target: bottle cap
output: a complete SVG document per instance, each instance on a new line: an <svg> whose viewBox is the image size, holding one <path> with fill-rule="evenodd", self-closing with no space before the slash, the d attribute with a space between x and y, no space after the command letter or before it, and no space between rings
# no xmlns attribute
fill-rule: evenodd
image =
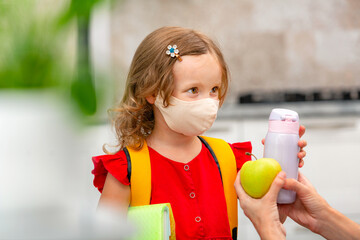
<svg viewBox="0 0 360 240"><path fill-rule="evenodd" d="M273 109L269 117L269 126L268 131L271 132L283 133L294 134L298 134L299 130L299 117L297 112L291 110L285 109L275 108L277 109Z"/></svg>
<svg viewBox="0 0 360 240"><path fill-rule="evenodd" d="M288 121L295 122L299 122L299 117L297 112L287 109L275 108L277 109L273 109L269 117L269 120L282 121Z"/></svg>

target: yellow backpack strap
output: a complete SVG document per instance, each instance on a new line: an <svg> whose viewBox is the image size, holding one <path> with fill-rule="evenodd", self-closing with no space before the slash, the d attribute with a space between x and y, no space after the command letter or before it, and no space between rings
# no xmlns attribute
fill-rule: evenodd
<svg viewBox="0 0 360 240"><path fill-rule="evenodd" d="M150 204L151 194L151 169L149 151L145 140L144 145L140 150L136 150L132 148L124 148L125 153L128 161L128 174L130 179L131 187L131 193L130 206L137 206L146 205Z"/></svg>
<svg viewBox="0 0 360 240"><path fill-rule="evenodd" d="M228 219L229 217L230 230L232 234L233 239L236 239L237 235L237 231L238 221L237 216L238 212L237 207L237 197L234 185L237 173L237 169L235 157L233 152L231 148L227 142L221 139L213 138L204 136L200 136L200 140L206 140L202 141L209 149L220 168L224 191L227 207Z"/></svg>

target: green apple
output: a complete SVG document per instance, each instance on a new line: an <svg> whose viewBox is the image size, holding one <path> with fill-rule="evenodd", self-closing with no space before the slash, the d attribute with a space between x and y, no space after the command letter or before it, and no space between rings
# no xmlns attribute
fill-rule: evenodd
<svg viewBox="0 0 360 240"><path fill-rule="evenodd" d="M264 196L268 191L273 181L277 175L281 170L281 166L275 159L269 158L262 158L253 161L249 161L244 164L241 169L240 172L241 185L247 194L254 198L260 198Z"/></svg>

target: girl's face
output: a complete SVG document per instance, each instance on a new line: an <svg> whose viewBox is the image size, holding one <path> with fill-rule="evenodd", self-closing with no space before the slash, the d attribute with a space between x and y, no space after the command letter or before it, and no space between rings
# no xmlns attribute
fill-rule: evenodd
<svg viewBox="0 0 360 240"><path fill-rule="evenodd" d="M221 68L216 58L212 54L207 54L192 56L182 56L183 62L177 61L174 65L173 69L174 81L174 90L172 95L177 98L186 101L192 101L201 99L206 98L219 99L219 90L221 85L222 75Z"/></svg>

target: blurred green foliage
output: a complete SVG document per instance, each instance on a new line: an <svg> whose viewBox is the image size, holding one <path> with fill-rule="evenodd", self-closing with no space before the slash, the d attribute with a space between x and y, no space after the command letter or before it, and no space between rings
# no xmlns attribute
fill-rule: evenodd
<svg viewBox="0 0 360 240"><path fill-rule="evenodd" d="M61 82L58 73L62 72L60 68L62 67L59 61L57 51L57 41L56 37L48 23L36 17L36 11L33 2L29 0L19 1L10 1L0 0L0 54L0 88L39 88L55 86Z"/></svg>
<svg viewBox="0 0 360 240"><path fill-rule="evenodd" d="M105 0L71 0L70 5L67 11L65 11L65 12L60 19L60 25L66 24L67 23L73 19L77 17L78 18L89 20L89 18L94 7L98 4L104 1Z"/></svg>
<svg viewBox="0 0 360 240"><path fill-rule="evenodd" d="M33 0L0 0L0 89L34 89L57 88L71 93L63 96L72 96L72 101L84 115L93 115L96 111L97 102L89 52L89 25L92 10L100 3L108 0L65 0L53 2L54 6L49 5L49 1ZM78 37L75 49L69 49L69 40L72 34ZM68 51L77 51L74 54ZM71 58L76 58L73 62ZM74 23L76 27L74 32Z"/></svg>

